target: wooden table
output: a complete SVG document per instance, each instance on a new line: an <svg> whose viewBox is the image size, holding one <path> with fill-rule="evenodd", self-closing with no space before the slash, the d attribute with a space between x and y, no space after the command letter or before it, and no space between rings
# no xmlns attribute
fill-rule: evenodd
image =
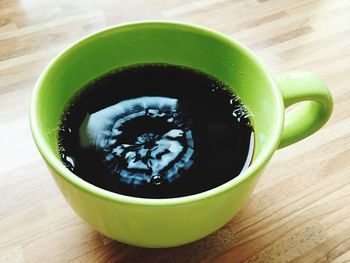
<svg viewBox="0 0 350 263"><path fill-rule="evenodd" d="M0 211L0 262L227 262L350 262L350 44L350 2L346 0L321 1L311 0L212 0L190 1L180 0L86 1L0 0ZM205 239L182 247L167 249L144 249L128 246L111 240L100 235L79 219L65 202L55 185L35 147L29 130L28 111L30 97L35 81L47 63L60 51L76 40L90 33L108 26L129 21L147 19L164 19L190 22L215 29L241 41L257 53L272 71L276 73L299 69L312 71L320 75L329 86L333 94L335 103L334 112L327 125L313 136L294 145L278 151L264 173L252 197L239 214L220 230Z"/></svg>

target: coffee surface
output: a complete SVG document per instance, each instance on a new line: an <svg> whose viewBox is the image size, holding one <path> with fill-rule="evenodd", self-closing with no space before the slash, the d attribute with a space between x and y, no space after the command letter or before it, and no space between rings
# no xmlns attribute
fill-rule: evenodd
<svg viewBox="0 0 350 263"><path fill-rule="evenodd" d="M86 181L99 187L113 192L130 196L149 198L168 198L185 196L202 192L216 187L237 176L248 167L251 161L254 147L254 133L249 121L247 110L235 95L230 92L229 88L214 78L193 69L163 64L146 64L124 68L109 73L87 84L70 102L62 116L59 131L59 147L61 159L68 169Z"/></svg>

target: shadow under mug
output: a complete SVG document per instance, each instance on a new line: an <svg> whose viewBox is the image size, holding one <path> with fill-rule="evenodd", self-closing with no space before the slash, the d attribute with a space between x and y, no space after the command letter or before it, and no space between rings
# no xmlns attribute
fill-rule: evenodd
<svg viewBox="0 0 350 263"><path fill-rule="evenodd" d="M84 38L62 52L46 68L39 79L34 90L31 103L30 122L33 137L59 188L70 205L78 215L96 230L113 239L132 245L155 248L177 246L203 238L223 226L238 212L253 190L261 172L268 162L276 149L289 145L310 135L320 128L329 119L332 109L332 97L323 82L314 74L307 72L293 72L275 76L268 72L266 68L246 47L227 37L211 30L192 25L172 22L140 22L121 25L104 30ZM131 197L110 192L84 181L66 169L60 160L58 149L58 124L65 106L78 90L88 82L108 72L117 68L140 63L166 63L186 66L207 73L228 84L250 110L255 133L255 149L251 166L237 177L213 189L197 194L183 197L162 199L151 199ZM297 107L286 114L285 108L297 102L302 102Z"/></svg>

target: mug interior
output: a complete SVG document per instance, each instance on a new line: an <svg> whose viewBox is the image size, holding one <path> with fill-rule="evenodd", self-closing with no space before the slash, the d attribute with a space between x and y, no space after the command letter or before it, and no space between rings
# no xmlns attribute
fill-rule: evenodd
<svg viewBox="0 0 350 263"><path fill-rule="evenodd" d="M74 95L78 91L88 82L114 69L130 65L144 63L166 63L185 66L196 69L213 76L229 85L251 112L251 119L255 133L255 146L252 165L244 173L249 174L251 167L259 165L270 157L277 146L282 127L283 115L283 110L281 97L272 79L258 60L245 48L222 35L203 28L183 24L167 22L146 22L114 27L85 38L60 54L47 68L39 80L33 96L31 118L33 134L39 149L47 161L56 160L50 166L61 166L60 170L65 169L59 160L58 143L58 127L61 115L66 105ZM74 176L66 169L65 173Z"/></svg>

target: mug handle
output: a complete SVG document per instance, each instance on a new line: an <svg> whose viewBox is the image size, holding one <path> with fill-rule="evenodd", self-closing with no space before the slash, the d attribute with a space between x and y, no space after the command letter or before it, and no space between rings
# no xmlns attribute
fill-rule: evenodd
<svg viewBox="0 0 350 263"><path fill-rule="evenodd" d="M331 94L325 84L320 80L318 76L310 72L290 72L278 75L275 78L280 89L285 108L287 108L296 103L301 103L296 108L286 112L285 117L283 130L278 148L282 148L305 138L317 131L326 123L332 113L333 103Z"/></svg>

